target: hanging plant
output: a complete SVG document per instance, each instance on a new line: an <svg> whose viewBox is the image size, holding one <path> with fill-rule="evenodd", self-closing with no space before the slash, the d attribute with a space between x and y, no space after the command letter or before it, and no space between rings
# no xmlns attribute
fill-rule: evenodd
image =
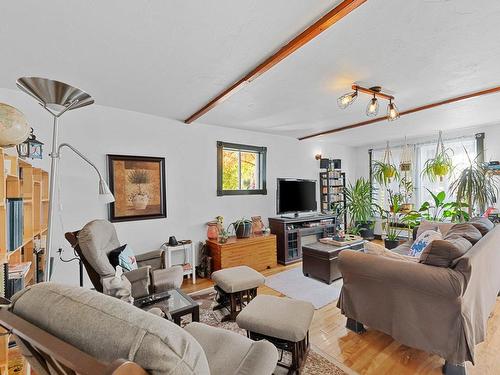
<svg viewBox="0 0 500 375"><path fill-rule="evenodd" d="M421 174L426 177L432 182L438 180L442 182L445 176L449 175L453 169L453 162L452 157L453 153L451 149L446 149L442 140L442 132L440 131L437 145L436 150L435 157L426 161Z"/></svg>
<svg viewBox="0 0 500 375"><path fill-rule="evenodd" d="M412 147L408 144L406 142L406 137L405 140L405 144L403 148L402 149L400 161L400 171L403 172L407 172L411 171L412 167L413 151Z"/></svg>
<svg viewBox="0 0 500 375"><path fill-rule="evenodd" d="M391 151L389 146L389 142L387 142L386 151L385 149L383 160L381 161L373 161L373 176L377 182L381 185L386 185L390 183L393 178L398 178L399 176L396 166L391 162L392 156Z"/></svg>

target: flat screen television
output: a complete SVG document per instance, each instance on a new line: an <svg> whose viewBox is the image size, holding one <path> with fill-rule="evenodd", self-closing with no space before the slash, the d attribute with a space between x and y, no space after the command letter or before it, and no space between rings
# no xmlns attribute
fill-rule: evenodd
<svg viewBox="0 0 500 375"><path fill-rule="evenodd" d="M317 212L316 191L316 180L294 179L280 179L277 180L277 214L297 213L306 212Z"/></svg>

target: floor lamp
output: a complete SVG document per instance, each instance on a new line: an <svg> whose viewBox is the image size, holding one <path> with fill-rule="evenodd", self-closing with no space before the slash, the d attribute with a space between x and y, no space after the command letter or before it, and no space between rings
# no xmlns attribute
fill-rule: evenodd
<svg viewBox="0 0 500 375"><path fill-rule="evenodd" d="M16 81L18 88L32 97L46 110L53 116L52 149L50 154L51 160L49 191L48 228L46 243L46 271L44 275L44 281L49 281L51 273L51 264L50 260L53 235L53 218L54 214L56 185L60 152L63 147L67 147L91 166L96 172L99 178L99 195L103 203L109 203L115 200L106 182L97 167L86 157L79 151L68 143L63 143L59 144L59 125L58 120L65 112L90 105L94 103L92 97L84 91L62 82L38 77L22 77Z"/></svg>

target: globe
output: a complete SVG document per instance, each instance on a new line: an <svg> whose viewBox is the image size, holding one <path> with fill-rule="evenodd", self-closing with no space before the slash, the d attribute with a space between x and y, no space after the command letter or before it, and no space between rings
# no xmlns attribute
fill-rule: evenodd
<svg viewBox="0 0 500 375"><path fill-rule="evenodd" d="M0 147L9 147L17 145L23 142L28 138L31 129L23 113L11 106L0 102Z"/></svg>

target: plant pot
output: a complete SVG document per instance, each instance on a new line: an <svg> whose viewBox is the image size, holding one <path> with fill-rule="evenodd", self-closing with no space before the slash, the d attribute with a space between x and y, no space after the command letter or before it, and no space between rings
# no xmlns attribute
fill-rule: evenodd
<svg viewBox="0 0 500 375"><path fill-rule="evenodd" d="M401 163L400 165L400 169L402 172L406 172L411 171L411 163Z"/></svg>
<svg viewBox="0 0 500 375"><path fill-rule="evenodd" d="M384 244L387 249L392 249L396 248L399 244L399 240L394 240L384 239Z"/></svg>
<svg viewBox="0 0 500 375"><path fill-rule="evenodd" d="M239 224L235 223L232 223L235 229L235 233L237 238L247 238L251 236L252 224L251 222L243 222Z"/></svg>
<svg viewBox="0 0 500 375"><path fill-rule="evenodd" d="M449 173L449 169L447 165L437 164L433 166L433 173L437 176L441 177L445 176Z"/></svg>
<svg viewBox="0 0 500 375"><path fill-rule="evenodd" d="M404 213L408 213L412 211L413 209L413 204L411 203L404 203L402 204L401 205L400 212Z"/></svg>
<svg viewBox="0 0 500 375"><path fill-rule="evenodd" d="M365 222L356 222L355 224L359 229L360 234L363 239L370 240L374 239L374 232L373 228L374 226L372 221L369 221Z"/></svg>
<svg viewBox="0 0 500 375"><path fill-rule="evenodd" d="M149 202L149 198L148 195L144 194L138 194L136 195L135 195L132 202L135 210L145 210Z"/></svg>

